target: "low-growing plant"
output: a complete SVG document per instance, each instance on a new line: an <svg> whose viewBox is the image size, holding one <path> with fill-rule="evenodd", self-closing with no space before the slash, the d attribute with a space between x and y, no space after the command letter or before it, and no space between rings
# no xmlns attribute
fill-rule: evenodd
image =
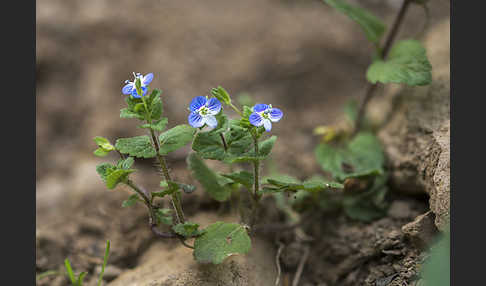
<svg viewBox="0 0 486 286"><path fill-rule="evenodd" d="M103 157L114 151L121 157L116 163L101 163L96 169L109 190L121 184L127 186L135 193L122 203L123 208L140 202L145 205L149 214L149 226L156 235L165 238L177 238L187 247L194 249L193 254L197 261L218 264L230 255L247 253L251 247L251 239L258 216L258 210L264 195L287 191L297 192L301 190L314 193L333 188L342 188L341 184L318 178L293 184L273 178L262 181L261 170L261 162L269 156L278 137L269 135L273 125L282 119L283 113L280 109L269 104L243 105L240 110L233 102L228 92L220 86L213 88L208 96L196 96L189 104L188 124L181 124L167 130L168 119L163 116L163 104L160 96L162 92L159 88L149 92L149 85L153 78L153 73L144 76L140 74L134 74L134 81L128 81L122 89L128 107L121 110L120 118L132 118L142 121L140 128L146 130L149 134L128 138L118 138L113 145L107 138L98 137L94 139L98 147L93 154ZM181 199L181 192L190 193L197 187L173 179L166 161L166 155L191 143L193 151L187 157L188 168L193 176L202 186L212 199L221 202L228 201L233 194L246 190L251 203L248 212L239 204L240 221L235 223L215 222L201 230L198 223L186 220ZM130 175L137 170L132 168L136 158L156 158L158 170L162 174L161 190L148 191L136 184ZM224 173L213 171L204 160L216 160L230 166L230 173ZM170 198L172 209L160 208L156 201L166 197ZM231 118L224 112L223 104L235 112L237 118ZM170 231L162 231L159 227L163 224L170 225ZM247 96L240 96L240 102L252 102ZM194 237L194 245L189 245L186 241ZM249 164L249 168L240 168L241 164Z"/></svg>
<svg viewBox="0 0 486 286"><path fill-rule="evenodd" d="M53 270L49 270L37 275L36 280L39 280L45 277L53 275L66 275L70 281L72 286L83 286L85 276L87 275L87 272L81 272L76 276L71 265L71 263L67 257L64 261L64 265L66 272L61 272ZM106 245L105 252L103 260L103 263L101 267L101 271L98 279L97 286L101 285L104 274L105 268L108 260L110 248L110 242L111 241L107 240Z"/></svg>

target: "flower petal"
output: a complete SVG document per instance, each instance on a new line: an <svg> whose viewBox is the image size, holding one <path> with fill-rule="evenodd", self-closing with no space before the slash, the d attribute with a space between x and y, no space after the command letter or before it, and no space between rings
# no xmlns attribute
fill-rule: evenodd
<svg viewBox="0 0 486 286"><path fill-rule="evenodd" d="M263 119L263 125L266 131L269 132L272 128L272 124L270 120L268 119Z"/></svg>
<svg viewBox="0 0 486 286"><path fill-rule="evenodd" d="M188 122L192 127L197 128L202 127L204 124L205 123L202 116L195 112L191 112L188 117Z"/></svg>
<svg viewBox="0 0 486 286"><path fill-rule="evenodd" d="M206 97L202 96L198 96L194 98L193 99L190 104L190 109L191 111L195 111L199 109L201 107L205 105L207 101Z"/></svg>
<svg viewBox="0 0 486 286"><path fill-rule="evenodd" d="M214 115L218 114L221 110L222 105L218 99L213 97L214 98L209 99L209 100L206 104L206 105L210 112L209 113L210 115Z"/></svg>
<svg viewBox="0 0 486 286"><path fill-rule="evenodd" d="M269 113L269 118L272 122L276 122L280 120L283 116L283 113L280 109L276 108L272 108L270 112Z"/></svg>
<svg viewBox="0 0 486 286"><path fill-rule="evenodd" d="M126 95L128 95L132 93L132 89L134 89L135 85L131 82L127 84L122 88L122 93Z"/></svg>
<svg viewBox="0 0 486 286"><path fill-rule="evenodd" d="M205 116L205 123L212 129L216 127L218 123L216 117L213 115L207 115L209 116Z"/></svg>
<svg viewBox="0 0 486 286"><path fill-rule="evenodd" d="M142 77L142 81L141 82L142 86L146 86L150 84L153 79L153 73L148 73L148 74Z"/></svg>
<svg viewBox="0 0 486 286"><path fill-rule="evenodd" d="M255 112L249 116L249 120L251 124L258 127L262 125L263 123L263 121L261 115Z"/></svg>
<svg viewBox="0 0 486 286"><path fill-rule="evenodd" d="M270 107L266 104L257 104L253 107L253 111L256 112L260 112L264 111Z"/></svg>
<svg viewBox="0 0 486 286"><path fill-rule="evenodd" d="M137 91L136 88L133 88L131 94L134 98L141 98L141 97L146 95L148 90L146 87L142 87L142 95L140 96Z"/></svg>

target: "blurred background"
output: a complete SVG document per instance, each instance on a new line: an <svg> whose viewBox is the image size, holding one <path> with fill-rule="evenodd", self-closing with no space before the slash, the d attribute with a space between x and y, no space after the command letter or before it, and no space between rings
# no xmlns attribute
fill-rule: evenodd
<svg viewBox="0 0 486 286"><path fill-rule="evenodd" d="M74 239L76 233L94 231L99 223L87 218L96 211L116 224L119 219L105 208L110 199L117 208L126 194L106 190L94 167L104 160L93 155L95 136L105 136L113 142L116 138L142 135L144 130L136 128L137 120L119 119L119 111L125 104L121 89L126 79L132 79L132 72L155 73L151 88L163 89L164 115L169 118L169 127L187 122L187 105L194 96L208 95L211 88L221 84L233 97L246 93L257 102L272 104L284 111L284 117L271 131L280 138L273 151L278 170L301 178L320 171L312 152L319 139L311 134L315 126L333 123L347 99L362 98L366 84L365 74L373 48L355 23L318 0L256 0L234 1L223 0L145 1L117 0L37 0L36 34L36 142L37 221L38 242L37 267L39 271L54 267L77 248L86 250L90 244L77 245ZM401 4L402 0L347 0L371 11L390 26ZM424 10L414 4L407 15L397 38L413 37L421 32L425 25ZM431 0L429 27L449 17L450 3L445 0ZM191 179L184 165L189 147L169 155L168 161L177 177ZM159 179L155 173L144 177L143 185L148 188L157 187ZM104 246L105 233L96 242L92 252L99 256ZM152 169L152 162L142 160L137 167L143 171ZM139 215L145 224L143 211L122 210ZM80 216L86 218L84 223L78 222Z"/></svg>

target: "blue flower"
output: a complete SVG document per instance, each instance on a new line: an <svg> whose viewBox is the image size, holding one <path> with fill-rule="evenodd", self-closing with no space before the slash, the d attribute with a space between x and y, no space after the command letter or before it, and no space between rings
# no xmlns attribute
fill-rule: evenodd
<svg viewBox="0 0 486 286"><path fill-rule="evenodd" d="M148 90L147 86L150 84L153 79L153 73L149 73L144 76L140 73L134 74L136 73L133 73L134 77L133 83L127 80L125 81L126 85L122 88L122 93L126 95L131 95L135 98L140 98L141 96L137 94L135 83L137 78L140 78L142 92L143 92L142 96L145 96Z"/></svg>
<svg viewBox="0 0 486 286"><path fill-rule="evenodd" d="M249 116L249 120L251 124L258 127L263 125L266 131L269 132L272 127L272 122L277 122L283 117L283 113L280 109L276 108L272 108L272 105L260 104L256 104L253 108L253 113Z"/></svg>
<svg viewBox="0 0 486 286"><path fill-rule="evenodd" d="M190 104L189 109L191 112L188 117L188 122L192 127L197 128L204 126L205 123L211 128L215 128L218 123L215 115L221 111L222 106L219 100L215 98L208 99L207 97L202 96L198 96L193 99Z"/></svg>

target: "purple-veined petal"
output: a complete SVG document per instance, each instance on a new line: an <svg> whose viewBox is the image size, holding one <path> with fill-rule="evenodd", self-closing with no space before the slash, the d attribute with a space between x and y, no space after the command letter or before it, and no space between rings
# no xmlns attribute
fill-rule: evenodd
<svg viewBox="0 0 486 286"><path fill-rule="evenodd" d="M257 104L253 107L253 111L256 112L262 112L269 108L270 107L266 104Z"/></svg>
<svg viewBox="0 0 486 286"><path fill-rule="evenodd" d="M202 96L198 96L194 98L193 99L190 104L190 111L194 111L193 112L197 110L201 107L205 105L207 101L206 97Z"/></svg>
<svg viewBox="0 0 486 286"><path fill-rule="evenodd" d="M207 108L209 109L209 113L210 115L214 115L218 114L221 110L222 105L218 99L213 97L214 98L209 99L209 100L206 104Z"/></svg>
<svg viewBox="0 0 486 286"><path fill-rule="evenodd" d="M262 125L263 123L263 121L261 115L255 112L249 116L249 120L251 124L258 127Z"/></svg>
<svg viewBox="0 0 486 286"><path fill-rule="evenodd" d="M272 108L268 115L269 115L269 119L273 122L277 122L278 121L282 118L283 114L283 113L280 109L276 108Z"/></svg>
<svg viewBox="0 0 486 286"><path fill-rule="evenodd" d="M208 115L203 119L205 119L205 123L212 129L216 127L218 123L216 118L214 118L216 117L212 115Z"/></svg>
<svg viewBox="0 0 486 286"><path fill-rule="evenodd" d="M150 84L153 79L153 73L148 73L147 75L143 76L142 80L141 82L142 86L146 86Z"/></svg>
<svg viewBox="0 0 486 286"><path fill-rule="evenodd" d="M122 88L122 93L126 95L130 95L132 93L132 89L134 89L135 85L131 82L127 84Z"/></svg>
<svg viewBox="0 0 486 286"><path fill-rule="evenodd" d="M205 121L202 116L195 112L191 112L188 117L188 122L192 127L197 128L201 127L204 125Z"/></svg>
<svg viewBox="0 0 486 286"><path fill-rule="evenodd" d="M263 119L263 125L266 131L269 132L272 128L272 124L270 120L268 119Z"/></svg>

